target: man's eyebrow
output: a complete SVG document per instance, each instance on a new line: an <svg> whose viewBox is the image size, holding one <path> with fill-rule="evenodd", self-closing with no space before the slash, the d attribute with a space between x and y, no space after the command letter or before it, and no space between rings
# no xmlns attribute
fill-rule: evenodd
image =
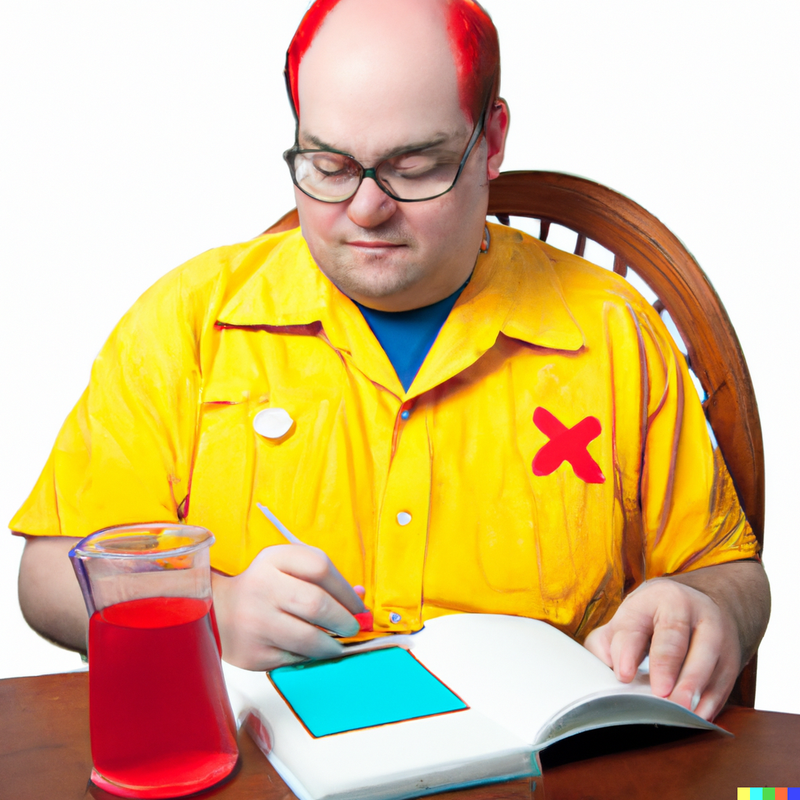
<svg viewBox="0 0 800 800"><path fill-rule="evenodd" d="M380 155L376 160L381 161L391 158L404 153L413 152L418 152L437 147L451 139L454 135L444 132L438 132L430 138L416 142L410 142L386 152ZM315 147L322 150L330 150L342 152L340 149L324 141L313 134L303 133L301 138Z"/></svg>
<svg viewBox="0 0 800 800"><path fill-rule="evenodd" d="M306 134L304 133L301 138L305 139L308 143L319 149L326 150L338 150L338 149L320 139L320 138L312 134Z"/></svg>

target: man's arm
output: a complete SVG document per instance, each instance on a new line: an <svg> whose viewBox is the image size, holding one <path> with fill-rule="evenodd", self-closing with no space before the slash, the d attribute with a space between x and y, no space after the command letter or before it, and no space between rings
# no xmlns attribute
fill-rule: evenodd
<svg viewBox="0 0 800 800"><path fill-rule="evenodd" d="M610 622L589 634L584 645L613 669L622 682L631 682L643 658L649 652L651 686L655 694L670 698L707 719L713 719L725 703L740 671L755 652L766 628L770 610L770 594L768 580L761 564L755 561L739 561L699 569L687 573L648 580L625 599Z"/></svg>
<svg viewBox="0 0 800 800"><path fill-rule="evenodd" d="M212 571L212 591L225 660L244 668L263 670L306 659L336 656L342 652L342 646L325 631L332 631L341 635L354 635L360 627L352 614L365 611L363 601L321 550L300 545L266 547L242 574L230 577ZM19 601L25 620L42 636L66 648L87 652L88 614L68 554L78 539L63 537L28 537L20 566L19 581Z"/></svg>
<svg viewBox="0 0 800 800"><path fill-rule="evenodd" d="M45 638L63 647L85 653L87 648L88 616L80 588L67 553L80 539L67 537L27 537L21 561L18 582L18 591L20 606L24 617L30 626Z"/></svg>

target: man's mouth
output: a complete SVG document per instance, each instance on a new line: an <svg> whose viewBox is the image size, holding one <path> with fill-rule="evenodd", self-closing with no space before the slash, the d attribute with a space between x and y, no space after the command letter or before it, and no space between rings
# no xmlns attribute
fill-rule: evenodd
<svg viewBox="0 0 800 800"><path fill-rule="evenodd" d="M355 240L346 243L353 247L368 249L381 249L398 248L406 246L402 244L380 240Z"/></svg>

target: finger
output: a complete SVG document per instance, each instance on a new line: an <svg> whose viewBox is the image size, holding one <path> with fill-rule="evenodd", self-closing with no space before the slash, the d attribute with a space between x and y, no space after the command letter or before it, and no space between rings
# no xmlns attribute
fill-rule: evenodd
<svg viewBox="0 0 800 800"><path fill-rule="evenodd" d="M720 665L702 695L694 712L706 720L713 721L722 709L729 696L739 672Z"/></svg>
<svg viewBox="0 0 800 800"><path fill-rule="evenodd" d="M280 545L266 549L272 562L279 570L309 583L316 584L339 602L350 614L363 613L366 609L362 599L344 578L327 555L320 549L304 545Z"/></svg>
<svg viewBox="0 0 800 800"><path fill-rule="evenodd" d="M584 647L605 663L609 667L613 667L613 662L611 657L610 646L613 635L609 623L595 629L587 636L584 642Z"/></svg>
<svg viewBox="0 0 800 800"><path fill-rule="evenodd" d="M275 583L273 596L278 608L292 616L337 635L345 637L357 634L360 628L359 623L350 612L323 588L318 585L279 571L275 576ZM288 649L294 652L303 652L290 647Z"/></svg>
<svg viewBox="0 0 800 800"><path fill-rule="evenodd" d="M223 660L228 663L240 668L253 671L267 671L279 667L308 661L307 657L285 651L284 649L262 644L252 647L239 647L232 650L228 650L223 653Z"/></svg>
<svg viewBox="0 0 800 800"><path fill-rule="evenodd" d="M691 637L691 620L685 609L679 609L674 612L668 612L660 616L656 621L649 652L651 690L658 696L667 697L673 691L688 651Z"/></svg>
<svg viewBox="0 0 800 800"><path fill-rule="evenodd" d="M669 698L692 711L696 708L702 694L711 680L718 663L721 643L721 638L713 628L699 624L694 630L685 660Z"/></svg>
<svg viewBox="0 0 800 800"><path fill-rule="evenodd" d="M725 648L725 637L721 628L703 621L695 628L687 657L670 698L707 719L712 719L719 711L730 693L738 673L739 665L739 656Z"/></svg>
<svg viewBox="0 0 800 800"><path fill-rule="evenodd" d="M304 620L287 613L275 614L271 619L268 638L263 641L260 649L259 658L285 659L292 656L308 659L318 659L335 658L343 653L342 645L325 632Z"/></svg>
<svg viewBox="0 0 800 800"><path fill-rule="evenodd" d="M620 630L614 635L610 649L612 663L617 679L625 683L631 682L636 675L638 668L647 652L650 644L650 633L639 630Z"/></svg>
<svg viewBox="0 0 800 800"><path fill-rule="evenodd" d="M268 647L260 655L259 660L245 667L254 671L269 671L283 666L287 666L308 661L306 657L295 654L278 648Z"/></svg>

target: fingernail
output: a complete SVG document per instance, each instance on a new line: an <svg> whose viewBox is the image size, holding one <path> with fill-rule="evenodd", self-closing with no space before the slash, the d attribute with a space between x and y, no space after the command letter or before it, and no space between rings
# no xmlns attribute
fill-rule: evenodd
<svg viewBox="0 0 800 800"><path fill-rule="evenodd" d="M694 712L699 704L701 695L699 690L693 694L691 702L691 711Z"/></svg>
<svg viewBox="0 0 800 800"><path fill-rule="evenodd" d="M359 625L359 631L365 631L369 632L373 631L373 612L367 609L364 613L356 614L354 616Z"/></svg>

